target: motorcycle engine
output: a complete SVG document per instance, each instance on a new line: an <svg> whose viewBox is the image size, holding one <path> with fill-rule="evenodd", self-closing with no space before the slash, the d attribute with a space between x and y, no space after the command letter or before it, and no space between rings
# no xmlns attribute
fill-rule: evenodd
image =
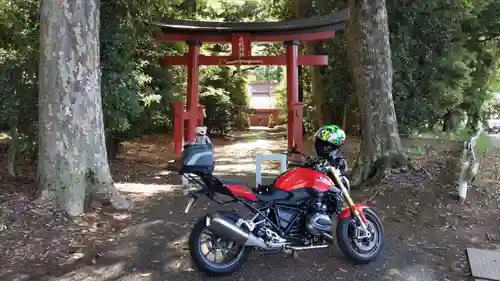
<svg viewBox="0 0 500 281"><path fill-rule="evenodd" d="M317 236L322 234L326 232L331 232L333 224L330 217L327 213L327 206L321 202L317 202L314 206L314 212L308 215L306 222L306 227L310 233Z"/></svg>

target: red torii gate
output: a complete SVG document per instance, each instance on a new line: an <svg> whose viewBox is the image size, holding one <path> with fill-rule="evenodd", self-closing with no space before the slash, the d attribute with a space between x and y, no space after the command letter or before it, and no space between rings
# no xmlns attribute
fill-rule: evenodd
<svg viewBox="0 0 500 281"><path fill-rule="evenodd" d="M247 65L287 65L288 149L295 145L302 151L302 121L303 117L302 104L299 100L298 65L328 65L328 56L305 56L300 54L298 49L299 41L316 41L334 38L335 30L344 28L348 16L347 9L324 16L281 22L207 22L169 19L161 22L153 23L161 28L161 33L156 38L161 41L174 42L186 42L190 50L182 56L166 56L162 59L165 65L187 65L188 71L186 112L182 102L174 102L174 137L176 158L179 158L182 150L184 130L184 121L187 121L185 136L186 142L193 142L195 135L195 126L203 123L203 107L198 104L198 78L200 65L238 66ZM252 56L251 47L252 42L283 42L286 46L286 55L274 56ZM208 56L200 55L200 47L202 43L215 44L231 43L231 56Z"/></svg>

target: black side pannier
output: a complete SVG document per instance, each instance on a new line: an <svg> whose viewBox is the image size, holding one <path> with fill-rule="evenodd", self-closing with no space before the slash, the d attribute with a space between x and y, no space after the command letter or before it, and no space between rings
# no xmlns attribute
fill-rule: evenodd
<svg viewBox="0 0 500 281"><path fill-rule="evenodd" d="M210 147L204 144L189 144L185 145L181 155L181 173L189 173L206 175L210 175L213 173L215 166L213 151Z"/></svg>

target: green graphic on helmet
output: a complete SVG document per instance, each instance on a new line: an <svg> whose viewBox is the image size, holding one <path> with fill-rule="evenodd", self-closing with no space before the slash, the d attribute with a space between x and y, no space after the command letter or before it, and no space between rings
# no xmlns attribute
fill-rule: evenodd
<svg viewBox="0 0 500 281"><path fill-rule="evenodd" d="M320 139L327 142L340 146L344 143L346 137L344 131L339 127L335 125L327 125L322 127L316 132L315 136Z"/></svg>

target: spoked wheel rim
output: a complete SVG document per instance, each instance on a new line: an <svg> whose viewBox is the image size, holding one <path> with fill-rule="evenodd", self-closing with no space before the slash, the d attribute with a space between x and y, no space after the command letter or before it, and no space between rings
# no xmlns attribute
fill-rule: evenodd
<svg viewBox="0 0 500 281"><path fill-rule="evenodd" d="M244 247L238 245L232 241L220 237L212 233L209 229L205 228L202 232L199 239L198 244L199 249L201 256L205 263L209 264L214 267L221 268L229 267L235 264L240 259L244 252Z"/></svg>
<svg viewBox="0 0 500 281"><path fill-rule="evenodd" d="M365 257L369 257L377 252L381 244L380 229L378 229L377 225L368 220L367 228L370 235L367 237L366 231L362 230L356 221L357 220L352 220L349 225L348 230L348 234L349 244L353 251L359 255Z"/></svg>

